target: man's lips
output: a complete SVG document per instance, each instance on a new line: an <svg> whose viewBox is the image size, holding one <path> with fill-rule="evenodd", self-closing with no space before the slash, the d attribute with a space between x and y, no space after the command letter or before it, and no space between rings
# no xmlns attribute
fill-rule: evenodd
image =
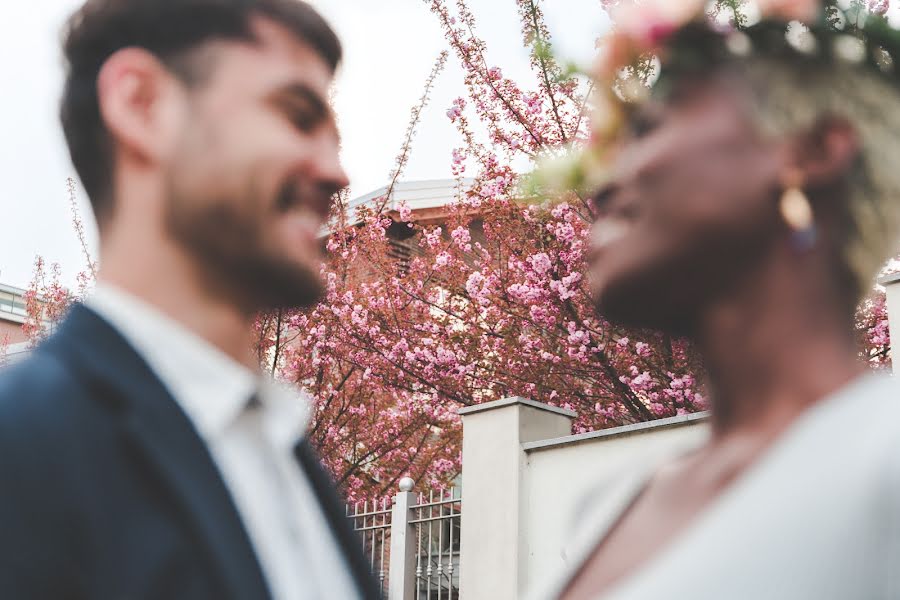
<svg viewBox="0 0 900 600"><path fill-rule="evenodd" d="M318 244L321 230L325 223L319 212L304 206L290 211L281 216L282 223L293 239L307 243L311 242Z"/></svg>
<svg viewBox="0 0 900 600"><path fill-rule="evenodd" d="M287 213L292 211L303 210L316 213L324 221L329 217L334 196L320 189L307 186L292 186L284 189L278 197L276 206L280 212Z"/></svg>
<svg viewBox="0 0 900 600"><path fill-rule="evenodd" d="M591 245L594 250L601 250L609 246L623 238L633 227L633 220L615 216L610 216L596 222L593 228L591 239Z"/></svg>

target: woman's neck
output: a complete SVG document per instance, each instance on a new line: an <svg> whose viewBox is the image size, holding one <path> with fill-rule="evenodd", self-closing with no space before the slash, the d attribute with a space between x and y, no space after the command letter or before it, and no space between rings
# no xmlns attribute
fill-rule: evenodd
<svg viewBox="0 0 900 600"><path fill-rule="evenodd" d="M787 268L768 269L764 276L750 278L733 294L705 312L699 329L698 342L709 372L712 399L714 437L723 438L738 435L774 436L784 429L804 410L865 372L865 367L859 361L852 334L852 325L841 314L839 302L834 302L808 281L797 281L797 273Z"/></svg>

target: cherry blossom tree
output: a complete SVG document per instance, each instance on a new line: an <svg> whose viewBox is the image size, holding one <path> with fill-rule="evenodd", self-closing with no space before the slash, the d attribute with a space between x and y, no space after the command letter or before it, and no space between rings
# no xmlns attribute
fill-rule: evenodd
<svg viewBox="0 0 900 600"><path fill-rule="evenodd" d="M67 196L73 229L78 239L84 260L84 268L76 276L76 290L71 290L61 282L61 269L58 263L47 264L41 255L35 258L31 281L24 297L27 314L23 329L32 347L49 334L62 319L72 303L84 298L96 280L97 265L91 255L85 233L82 219L78 210L75 181L70 177L66 182Z"/></svg>
<svg viewBox="0 0 900 600"><path fill-rule="evenodd" d="M421 223L409 208L387 211L393 185L384 197L350 215L339 207L324 274L328 297L315 309L280 318L281 327L271 328L271 317L260 328L270 328L265 352L281 361L276 370L309 389L317 401L312 437L349 495L387 493L404 474L432 485L452 478L460 471L458 407L518 395L577 410L577 432L696 411L707 405L696 378L700 365L687 343L649 332L624 331L595 316L583 277L585 243L592 212L588 199L572 194L544 206L522 204L516 164L530 164L585 140L590 83L576 78L553 59L551 38L536 1L517 1L523 42L531 61L533 80L523 84L512 80L486 58L486 42L478 36L475 18L463 0L451 7L444 0L430 0L429 7L440 22L451 50L465 71L463 95L453 101L446 114L460 132L461 145L449 152L458 193L438 224ZM408 138L391 181L398 178L412 138ZM475 175L473 186L463 186L463 175ZM397 260L397 245L408 251L405 259ZM274 355L269 348L284 339Z"/></svg>

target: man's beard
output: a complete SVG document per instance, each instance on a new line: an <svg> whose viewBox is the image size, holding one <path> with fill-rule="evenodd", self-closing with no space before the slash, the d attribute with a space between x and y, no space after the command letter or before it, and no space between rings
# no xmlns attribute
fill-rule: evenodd
<svg viewBox="0 0 900 600"><path fill-rule="evenodd" d="M257 311L298 308L314 305L324 295L324 288L318 272L266 250L263 240L262 210L255 210L250 198L211 201L196 203L172 193L167 211L167 228L172 238L194 256L209 286L217 293L224 294L246 310ZM294 192L285 188L284 194Z"/></svg>

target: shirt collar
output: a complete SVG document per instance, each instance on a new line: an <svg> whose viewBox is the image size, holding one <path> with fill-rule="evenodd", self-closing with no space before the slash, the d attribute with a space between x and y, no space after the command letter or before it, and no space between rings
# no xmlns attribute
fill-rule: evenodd
<svg viewBox="0 0 900 600"><path fill-rule="evenodd" d="M260 383L259 395L264 411L264 425L267 434L279 449L292 452L295 445L302 439L311 418L311 403L306 395L299 392L291 386L274 380L270 378L263 378Z"/></svg>
<svg viewBox="0 0 900 600"><path fill-rule="evenodd" d="M295 390L255 373L153 306L126 292L107 284L100 283L85 304L114 326L146 361L191 420L203 439L212 439L222 434L246 407L250 398L256 394L262 405L266 430L279 445L293 445L305 429L309 416L309 406L304 397Z"/></svg>

